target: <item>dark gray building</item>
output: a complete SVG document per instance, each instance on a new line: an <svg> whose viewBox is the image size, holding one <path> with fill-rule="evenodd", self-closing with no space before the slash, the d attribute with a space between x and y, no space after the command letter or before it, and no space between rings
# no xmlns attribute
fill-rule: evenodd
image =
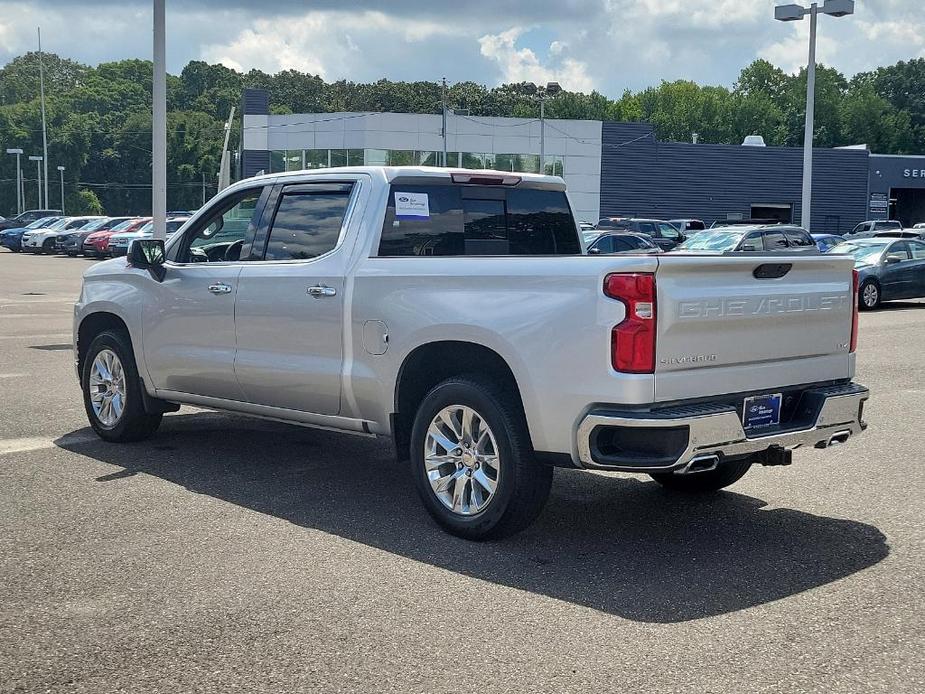
<svg viewBox="0 0 925 694"><path fill-rule="evenodd" d="M906 228L918 222L925 222L925 156L885 155L871 154L869 172L869 218L874 219L888 218L901 220Z"/></svg>
<svg viewBox="0 0 925 694"><path fill-rule="evenodd" d="M729 219L768 218L800 222L801 216L802 148L794 148L698 144L657 141L650 124L603 122L602 136L601 216L625 215L665 219L692 217L710 223ZM814 153L813 198L811 231L819 233L847 233L858 223L871 218L868 207L869 154L866 149L815 149Z"/></svg>

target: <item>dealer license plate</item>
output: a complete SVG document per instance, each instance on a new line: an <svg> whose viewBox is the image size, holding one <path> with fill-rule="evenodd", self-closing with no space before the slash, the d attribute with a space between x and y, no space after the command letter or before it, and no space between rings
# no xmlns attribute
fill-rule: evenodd
<svg viewBox="0 0 925 694"><path fill-rule="evenodd" d="M742 420L745 429L766 427L780 424L782 393L753 396L744 399Z"/></svg>

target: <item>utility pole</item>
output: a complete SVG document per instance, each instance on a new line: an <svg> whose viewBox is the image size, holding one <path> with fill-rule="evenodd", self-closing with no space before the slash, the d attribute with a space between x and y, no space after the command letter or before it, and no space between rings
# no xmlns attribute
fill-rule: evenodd
<svg viewBox="0 0 925 694"><path fill-rule="evenodd" d="M39 68L40 82L40 97L41 109L42 129L44 172L44 197L47 207L48 203L48 158L46 116L44 86L43 60L43 56L41 44L41 30L37 27L38 39Z"/></svg>
<svg viewBox="0 0 925 694"><path fill-rule="evenodd" d="M218 190L222 190L230 185L230 155L228 151L228 147L231 128L236 109L232 105L229 117L224 127L225 132L220 164L219 179ZM288 170L288 156L286 164Z"/></svg>
<svg viewBox="0 0 925 694"><path fill-rule="evenodd" d="M166 52L165 29L165 0L153 0L153 86L152 95L153 101L152 126L152 201L153 239L166 240L166 211L167 207L166 184L167 173L166 130Z"/></svg>
<svg viewBox="0 0 925 694"><path fill-rule="evenodd" d="M66 214L65 211L65 197L64 180L64 176L65 166L59 165L57 169L60 175L60 197L61 211L62 215Z"/></svg>
<svg viewBox="0 0 925 694"><path fill-rule="evenodd" d="M446 78L442 77L442 93L441 97L442 113L442 135L443 141L442 164L443 167L447 167L447 113L446 90Z"/></svg>

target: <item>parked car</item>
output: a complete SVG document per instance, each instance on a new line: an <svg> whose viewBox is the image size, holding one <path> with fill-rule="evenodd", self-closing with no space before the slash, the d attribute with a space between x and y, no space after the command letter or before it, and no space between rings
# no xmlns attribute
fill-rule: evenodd
<svg viewBox="0 0 925 694"><path fill-rule="evenodd" d="M43 218L61 215L61 210L49 209L35 209L25 211L12 218L7 218L0 222L0 230L19 228L24 228L36 221Z"/></svg>
<svg viewBox="0 0 925 694"><path fill-rule="evenodd" d="M861 308L868 310L876 309L884 301L925 297L925 242L914 239L892 239L888 237L850 239L831 250L829 254L847 255L853 257L858 274L859 298Z"/></svg>
<svg viewBox="0 0 925 694"><path fill-rule="evenodd" d="M925 222L921 222L913 225L914 230L915 229L925 229Z"/></svg>
<svg viewBox="0 0 925 694"><path fill-rule="evenodd" d="M604 254L631 253L656 253L662 251L648 235L626 232L602 233L588 248L588 253L593 255Z"/></svg>
<svg viewBox="0 0 925 694"><path fill-rule="evenodd" d="M153 221L149 220L146 224L134 231L125 231L112 234L109 239L109 254L113 257L118 257L126 255L128 248L133 240L140 238L151 237L153 234ZM166 219L166 235L169 237L179 229L190 217L175 217Z"/></svg>
<svg viewBox="0 0 925 694"><path fill-rule="evenodd" d="M754 464L789 464L794 448L840 442L864 429L860 411L869 391L852 382L857 321L851 259L829 255L782 254L772 263L744 257L693 257L678 253L584 256L561 177L414 167L353 167L248 178L225 189L168 241L137 238L126 257L88 267L75 308L73 341L86 414L99 437L116 443L153 435L164 413L188 404L365 435L390 436L425 507L444 529L470 539L505 536L525 527L539 514L549 493L553 465L645 473L672 490L701 493L730 485ZM781 268L786 269L786 303L779 300Z"/></svg>
<svg viewBox="0 0 925 694"><path fill-rule="evenodd" d="M871 233L869 232L864 234L863 237L878 238L884 237L891 238L909 238L920 239L925 238L925 229L900 229L896 230L880 231ZM856 236L855 238L860 238L860 236Z"/></svg>
<svg viewBox="0 0 925 694"><path fill-rule="evenodd" d="M84 240L93 232L111 230L119 224L133 218L129 217L105 217L92 221L76 229L63 233L59 233L56 240L56 250L73 257L79 254L82 250Z"/></svg>
<svg viewBox="0 0 925 694"><path fill-rule="evenodd" d="M51 216L38 219L25 227L13 228L7 229L0 232L0 246L4 246L13 252L21 252L22 248L22 236L27 232L49 226L62 218L55 216Z"/></svg>
<svg viewBox="0 0 925 694"><path fill-rule="evenodd" d="M742 218L738 219L715 220L710 226L710 229L734 226L768 226L772 225L783 224L780 220L768 218Z"/></svg>
<svg viewBox="0 0 925 694"><path fill-rule="evenodd" d="M902 229L903 225L900 221L892 220L868 220L858 224L849 232L849 236L856 236L856 235L881 231Z"/></svg>
<svg viewBox="0 0 925 694"><path fill-rule="evenodd" d="M57 252L56 243L59 234L78 229L88 223L103 218L98 216L77 216L62 218L58 225L33 231L23 236L23 250L29 252L52 255Z"/></svg>
<svg viewBox="0 0 925 694"><path fill-rule="evenodd" d="M704 230L706 227L703 221L699 219L672 219L668 222L676 227L685 236L689 236L694 233Z"/></svg>
<svg viewBox="0 0 925 694"><path fill-rule="evenodd" d="M651 238L655 244L664 250L669 250L675 247L685 239L684 235L673 225L663 220L632 218L608 217L600 219L596 227L598 231L625 231L645 234Z"/></svg>
<svg viewBox="0 0 925 694"><path fill-rule="evenodd" d="M151 219L148 217L137 217L125 221L108 230L102 230L93 232L84 239L82 250L84 255L88 257L106 257L109 253L109 239L114 233L134 231L140 228Z"/></svg>
<svg viewBox="0 0 925 694"><path fill-rule="evenodd" d="M829 234L810 234L817 248L822 252L826 252L835 246L845 241L845 237L839 235Z"/></svg>
<svg viewBox="0 0 925 694"><path fill-rule="evenodd" d="M775 251L791 253L819 253L818 249L810 234L803 228L780 225L750 226L718 227L698 233L677 247L677 251L718 252L758 252Z"/></svg>

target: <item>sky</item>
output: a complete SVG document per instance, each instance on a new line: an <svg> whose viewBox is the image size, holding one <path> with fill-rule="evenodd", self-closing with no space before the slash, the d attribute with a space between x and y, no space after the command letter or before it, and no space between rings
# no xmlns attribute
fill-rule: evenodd
<svg viewBox="0 0 925 694"><path fill-rule="evenodd" d="M387 0L271 0L167 0L168 70L176 75L189 60L205 60L245 71L254 67L271 73L291 68L320 75L327 80L375 81L379 79L473 81L492 86L508 82L556 80L569 91L598 91L615 98L626 89L637 90L666 80L689 79L702 84L733 84L741 68L760 56L792 73L806 62L809 21L785 23L773 21L774 0ZM151 58L151 0L0 0L0 64L36 47L36 26L42 26L43 49L89 64L127 58ZM925 55L925 0L857 0L855 16L839 18L820 16L817 60L848 75Z"/></svg>

